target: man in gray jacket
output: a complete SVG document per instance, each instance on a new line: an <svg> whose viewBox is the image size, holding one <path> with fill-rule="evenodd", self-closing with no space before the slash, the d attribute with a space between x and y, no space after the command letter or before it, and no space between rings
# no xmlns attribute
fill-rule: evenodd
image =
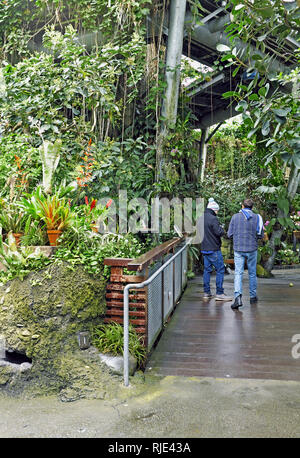
<svg viewBox="0 0 300 458"><path fill-rule="evenodd" d="M229 238L233 238L235 272L234 287L235 300L231 308L235 310L242 306L242 284L245 261L247 259L248 272L249 278L250 304L255 304L258 300L256 291L257 289L257 282L256 269L257 261L258 239L263 238L263 221L261 216L253 212L252 208L254 204L251 199L245 199L242 205L242 209L231 218L227 235Z"/></svg>

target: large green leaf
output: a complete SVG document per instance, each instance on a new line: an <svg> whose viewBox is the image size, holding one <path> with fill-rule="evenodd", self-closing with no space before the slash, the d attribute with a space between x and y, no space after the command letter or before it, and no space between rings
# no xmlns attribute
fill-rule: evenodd
<svg viewBox="0 0 300 458"><path fill-rule="evenodd" d="M274 11L272 7L270 6L263 8L257 8L256 10L259 15L263 18L265 19L269 19L274 15Z"/></svg>
<svg viewBox="0 0 300 458"><path fill-rule="evenodd" d="M279 108L273 109L274 114L280 117L286 117L287 115L291 110L291 108L287 107L289 108Z"/></svg>
<svg viewBox="0 0 300 458"><path fill-rule="evenodd" d="M258 187L257 191L259 192L272 194L276 192L277 188L275 187L266 186L262 185L263 186Z"/></svg>
<svg viewBox="0 0 300 458"><path fill-rule="evenodd" d="M296 154L292 155L292 160L296 167L300 169L300 154Z"/></svg>
<svg viewBox="0 0 300 458"><path fill-rule="evenodd" d="M265 121L262 127L262 135L266 136L267 135L269 134L270 130L270 121L268 120L266 121Z"/></svg>
<svg viewBox="0 0 300 458"><path fill-rule="evenodd" d="M216 49L218 50L216 51L222 52L226 52L231 51L230 47L226 45L222 44L217 44Z"/></svg>
<svg viewBox="0 0 300 458"><path fill-rule="evenodd" d="M294 138L294 139L287 140L287 142L291 147L296 154L299 154L300 152L300 140L298 138Z"/></svg>
<svg viewBox="0 0 300 458"><path fill-rule="evenodd" d="M283 198L279 198L277 202L278 206L285 214L286 215L288 215L289 211L289 201L287 199Z"/></svg>
<svg viewBox="0 0 300 458"><path fill-rule="evenodd" d="M238 93L234 91L229 91L224 93L223 92L222 97L227 98L235 96L239 96L239 93Z"/></svg>

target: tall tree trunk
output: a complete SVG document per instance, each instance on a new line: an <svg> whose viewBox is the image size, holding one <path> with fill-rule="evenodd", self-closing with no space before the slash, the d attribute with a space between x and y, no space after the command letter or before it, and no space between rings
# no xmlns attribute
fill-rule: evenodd
<svg viewBox="0 0 300 458"><path fill-rule="evenodd" d="M263 266L270 274L272 270L274 265L276 256L278 249L284 230L281 226L276 229L274 229L271 236L269 240L269 247L271 248L272 252L271 254ZM278 209L278 217L284 217L282 210Z"/></svg>
<svg viewBox="0 0 300 458"><path fill-rule="evenodd" d="M168 38L166 64L166 88L163 100L162 111L163 120L158 137L157 144L156 171L156 178L158 182L163 176L163 151L164 141L171 127L175 125L177 116L178 99L180 80L180 69L183 41L184 24L186 7L186 0L171 0L170 5L170 12Z"/></svg>

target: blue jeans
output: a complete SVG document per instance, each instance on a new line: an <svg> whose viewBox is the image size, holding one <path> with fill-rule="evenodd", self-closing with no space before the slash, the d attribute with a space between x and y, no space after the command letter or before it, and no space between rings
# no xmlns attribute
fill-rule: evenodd
<svg viewBox="0 0 300 458"><path fill-rule="evenodd" d="M213 252L212 254L203 254L204 260L204 271L203 276L204 288L204 292L210 293L210 276L214 266L215 267L216 273L216 294L218 295L224 293L223 284L225 270L223 258L221 250Z"/></svg>
<svg viewBox="0 0 300 458"><path fill-rule="evenodd" d="M242 285L243 275L244 271L245 259L247 259L248 272L249 278L249 287L250 297L256 297L257 283L256 269L257 261L257 250L249 252L234 251L235 274L234 281L235 297L242 294Z"/></svg>

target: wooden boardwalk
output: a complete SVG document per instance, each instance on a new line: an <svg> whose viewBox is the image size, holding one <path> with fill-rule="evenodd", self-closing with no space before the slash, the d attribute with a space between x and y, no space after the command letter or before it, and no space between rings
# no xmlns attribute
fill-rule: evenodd
<svg viewBox="0 0 300 458"><path fill-rule="evenodd" d="M234 313L230 306L232 302L216 302L213 298L209 301L203 300L202 278L198 277L190 281L173 315L147 364L146 372L162 375L198 376L290 380L300 381L300 348L295 352L299 354L299 360L292 357L292 349L295 344L291 340L293 335L300 334L300 271L293 270L275 271L275 279L258 279L258 305L249 305L247 271L245 272L243 301L244 306ZM225 293L233 295L233 274L225 277ZM214 277L212 277L212 286L214 286ZM295 286L289 287L290 281Z"/></svg>

